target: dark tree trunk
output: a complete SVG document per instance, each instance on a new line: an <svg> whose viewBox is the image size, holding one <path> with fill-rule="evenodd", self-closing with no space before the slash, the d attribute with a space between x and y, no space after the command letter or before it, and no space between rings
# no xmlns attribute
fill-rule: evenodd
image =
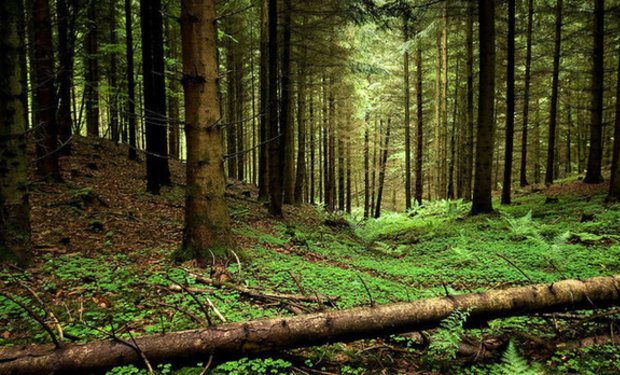
<svg viewBox="0 0 620 375"><path fill-rule="evenodd" d="M238 48L235 52L235 63L234 67L235 75L235 86L236 110L235 117L236 137L237 144L236 147L237 153L236 157L237 167L237 180L241 181L245 181L245 143L244 128L245 124L244 115L245 95L243 83L244 75L244 71L243 56L241 52L244 47L238 44Z"/></svg>
<svg viewBox="0 0 620 375"><path fill-rule="evenodd" d="M144 99L146 138L147 191L153 194L159 194L161 185L170 185L170 174L168 166L166 108L166 100L164 70L163 39L163 30L161 0L141 0L141 23L142 29L151 31L142 33L142 44Z"/></svg>
<svg viewBox="0 0 620 375"><path fill-rule="evenodd" d="M611 172L610 186L608 200L613 201L620 201L620 57L618 63L617 79L616 102L615 120L614 133L613 154Z"/></svg>
<svg viewBox="0 0 620 375"><path fill-rule="evenodd" d="M259 150L258 175L258 199L262 201L268 200L269 196L269 192L268 188L270 179L268 169L268 148L270 143L278 141L267 138L269 124L268 120L269 102L269 78L268 76L269 70L268 66L269 62L269 45L268 41L269 35L269 0L261 0L261 22L260 45L260 69L259 73L260 99Z"/></svg>
<svg viewBox="0 0 620 375"><path fill-rule="evenodd" d="M407 210L410 210L412 201L411 196L412 189L411 182L411 157L410 122L410 98L409 75L409 53L406 48L403 57L404 63L404 122L405 144L405 205ZM407 44L409 40L409 15L406 11L403 18L403 35L404 43Z"/></svg>
<svg viewBox="0 0 620 375"><path fill-rule="evenodd" d="M328 188L330 192L330 199L327 206L327 210L330 212L334 212L336 205L336 106L334 92L334 77L332 73L329 80L329 103L328 124L329 122L328 130L329 134L328 141L328 148L329 168L328 172L329 176L329 184Z"/></svg>
<svg viewBox="0 0 620 375"><path fill-rule="evenodd" d="M351 214L352 202L351 200L352 196L352 183L351 179L352 175L351 162L352 164L351 157L351 141L350 130L348 129L345 142L346 148L346 192L345 211L347 214Z"/></svg>
<svg viewBox="0 0 620 375"><path fill-rule="evenodd" d="M85 86L86 116L87 135L90 137L99 137L99 71L97 53L98 55L98 35L97 31L98 27L96 15L96 0L89 0L86 13L87 17L87 33L85 37L86 69Z"/></svg>
<svg viewBox="0 0 620 375"><path fill-rule="evenodd" d="M117 57L115 52L112 51L109 55L110 61L109 77L110 91L110 103L109 101L110 117L109 125L111 132L111 138L117 144L120 140L120 134L118 114L119 110L118 105L118 97L119 91L117 85L117 70L116 61ZM110 21L110 43L115 47L117 42L116 27L116 0L110 0L110 7L109 11Z"/></svg>
<svg viewBox="0 0 620 375"><path fill-rule="evenodd" d="M125 12L126 22L125 26L126 34L126 51L127 69L126 73L127 79L127 91L128 95L127 102L127 119L129 134L129 147L128 156L130 160L137 160L136 126L135 101L134 63L133 39L132 32L132 23L131 0L125 0Z"/></svg>
<svg viewBox="0 0 620 375"><path fill-rule="evenodd" d="M345 144L343 131L342 127L338 127L336 135L337 141L338 174L337 179L338 177L338 210L344 213L345 207Z"/></svg>
<svg viewBox="0 0 620 375"><path fill-rule="evenodd" d="M267 64L268 68L268 100L267 110L265 113L265 120L268 125L268 144L269 154L268 158L269 166L270 213L274 216L278 217L282 216L283 187L282 184L282 166L279 149L283 146L282 138L278 126L278 102L277 98L278 84L277 74L278 60L277 29L277 0L268 0L268 60Z"/></svg>
<svg viewBox="0 0 620 375"><path fill-rule="evenodd" d="M547 160L545 176L545 184L549 185L553 184L554 178L555 149L557 126L557 112L558 94L559 78L560 58L561 38L562 16L563 0L557 0L556 8L555 39L553 70L552 93L550 107L550 118L548 139Z"/></svg>
<svg viewBox="0 0 620 375"><path fill-rule="evenodd" d="M77 5L75 0L69 5L68 0L57 0L56 4L58 29L58 56L59 60L58 83L58 111L57 115L58 133L61 150L61 154L66 155L71 154L72 125L73 126L71 114L71 92L73 72L74 51L76 34L75 26L77 14Z"/></svg>
<svg viewBox="0 0 620 375"><path fill-rule="evenodd" d="M0 70L0 140L0 198L0 263L9 262L24 266L32 261L32 249L28 197L26 187L27 179L26 129L27 117L26 109L27 95L27 84L24 72L26 66L22 64L25 53L24 31L25 21L24 4L22 0L1 0L0 5Z"/></svg>
<svg viewBox="0 0 620 375"><path fill-rule="evenodd" d="M466 126L464 151L463 160L463 196L465 200L472 200L472 182L474 163L474 72L473 40L474 18L474 0L469 0L467 8L467 17L466 46L467 61L466 65L467 73L467 93L466 116Z"/></svg>
<svg viewBox="0 0 620 375"><path fill-rule="evenodd" d="M590 145L588 158L586 175L584 179L584 183L600 183L603 179L601 171L603 150L602 141L603 119L603 101L604 79L604 30L605 4L604 0L595 0L594 21L594 39L592 61L593 61L592 74L592 102L590 108L591 113L590 134Z"/></svg>
<svg viewBox="0 0 620 375"><path fill-rule="evenodd" d="M178 160L180 156L180 133L179 129L180 107L179 99L178 95L180 91L179 79L174 78L168 79L168 88L169 92L168 99L168 152L170 157ZM166 28L168 51L169 58L176 63L170 64L169 68L173 73L178 70L176 62L180 60L178 45L180 37L176 22L171 23L167 17L165 23ZM176 72L173 76L176 77Z"/></svg>
<svg viewBox="0 0 620 375"><path fill-rule="evenodd" d="M475 167L475 176L472 209L472 214L489 213L493 211L492 202L492 172L494 148L494 141L495 125L494 121L495 89L495 0L479 0L479 24L480 52L480 72L477 141Z"/></svg>
<svg viewBox="0 0 620 375"><path fill-rule="evenodd" d="M523 120L521 146L520 175L520 186L524 187L528 185L527 174L528 138L529 116L530 81L531 75L532 43L533 13L534 13L533 0L528 0L528 16L526 38L526 58L525 65L524 92L523 115Z"/></svg>
<svg viewBox="0 0 620 375"><path fill-rule="evenodd" d="M297 102L298 144L297 165L296 172L294 196L294 203L299 204L303 203L303 188L305 185L306 175L305 177L306 167L306 128L305 123L306 93L306 66L305 61L307 57L307 48L304 47L302 54L302 61L300 61L298 68L299 69L298 78Z"/></svg>
<svg viewBox="0 0 620 375"><path fill-rule="evenodd" d="M391 118L388 118L387 122L384 145L381 148L382 152L382 156L380 162L380 166L378 186L376 206L374 214L374 218L379 218L381 213L381 206L384 187L388 156L391 122Z"/></svg>
<svg viewBox="0 0 620 375"><path fill-rule="evenodd" d="M508 13L507 60L507 83L506 106L505 152L504 163L504 170L502 191L501 200L501 204L511 204L512 175L514 140L515 104L515 0L508 0Z"/></svg>
<svg viewBox="0 0 620 375"><path fill-rule="evenodd" d="M233 179L237 177L238 170L237 157L238 159L237 140L237 132L238 108L239 104L236 97L236 61L235 44L233 28L235 26L228 16L227 31L232 37L228 38L226 49L226 81L227 85L226 94L227 103L226 108L226 128L227 159L226 157L228 178Z"/></svg>
<svg viewBox="0 0 620 375"><path fill-rule="evenodd" d="M35 51L33 65L35 73L35 84L38 112L38 124L34 124L37 142L36 150L37 177L59 181L61 179L58 161L59 152L57 139L58 133L56 118L56 99L54 65L54 58L52 38L51 14L48 0L35 0L32 8L34 27Z"/></svg>
<svg viewBox="0 0 620 375"><path fill-rule="evenodd" d="M423 136L424 132L423 119L423 83L422 60L422 51L420 43L418 41L416 51L416 75L417 87L416 92L417 126L416 149L416 165L415 198L419 205L422 205L423 189L423 153L424 147Z"/></svg>
<svg viewBox="0 0 620 375"><path fill-rule="evenodd" d="M370 180L369 145L369 114L367 111L365 117L364 142L364 205L364 218L368 218L370 215Z"/></svg>
<svg viewBox="0 0 620 375"><path fill-rule="evenodd" d="M294 147L293 118L292 113L293 109L291 76L292 72L291 65L291 45L292 9L291 0L284 0L283 19L281 82L280 115L280 131L282 135L281 161L282 165L282 175L284 190L283 201L287 204L293 203L294 197L294 183L295 179L294 170Z"/></svg>
<svg viewBox="0 0 620 375"><path fill-rule="evenodd" d="M309 105L309 127L310 141L309 145L310 149L310 164L309 173L310 183L309 200L312 205L316 204L315 203L315 168L316 148L315 143L316 139L315 132L314 104L314 92L313 88L314 86L312 77L310 82Z"/></svg>

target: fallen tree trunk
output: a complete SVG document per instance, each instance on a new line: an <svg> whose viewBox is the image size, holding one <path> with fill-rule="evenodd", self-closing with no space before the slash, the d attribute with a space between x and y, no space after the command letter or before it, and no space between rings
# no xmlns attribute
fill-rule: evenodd
<svg viewBox="0 0 620 375"><path fill-rule="evenodd" d="M583 281L567 280L551 284L545 284L429 299L364 308L357 308L291 317L257 320L241 323L225 324L187 331L140 336L131 341L107 340L95 341L83 344L68 344L57 350L50 345L35 345L0 349L0 374L84 373L108 369L118 365L141 364L146 357L150 363L194 363L207 360L211 355L217 362L247 356L269 355L278 350L290 349L340 341L348 341L432 328L436 327L456 309L471 309L469 321L480 322L498 318L541 312L554 312L572 309L591 309L620 304L620 275L615 276L591 278Z"/></svg>

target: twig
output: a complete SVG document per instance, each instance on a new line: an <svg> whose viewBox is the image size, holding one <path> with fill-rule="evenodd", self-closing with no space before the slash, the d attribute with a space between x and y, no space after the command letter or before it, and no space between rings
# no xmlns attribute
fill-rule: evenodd
<svg viewBox="0 0 620 375"><path fill-rule="evenodd" d="M293 279L299 290L303 295L307 295L306 291L305 290L301 284L300 281L296 275L294 274L289 270L286 272L288 272L292 279Z"/></svg>
<svg viewBox="0 0 620 375"><path fill-rule="evenodd" d="M188 310L180 306L179 306L158 301L157 304L164 307L168 307L173 308L178 311L186 315L192 320L199 324L203 324L204 322L195 315Z"/></svg>
<svg viewBox="0 0 620 375"><path fill-rule="evenodd" d="M234 256L238 265L238 279L240 280L242 279L241 275L242 269L240 260L236 253L232 250L229 251L234 255Z"/></svg>
<svg viewBox="0 0 620 375"><path fill-rule="evenodd" d="M200 375L205 375L208 370L210 367L212 363L213 359L213 353L210 353L209 358L206 365L205 366L201 372Z"/></svg>
<svg viewBox="0 0 620 375"><path fill-rule="evenodd" d="M524 275L527 280L531 282L533 282L531 278L519 267L513 262L508 258L498 253L496 253L497 256L501 258L507 262L516 269L523 275Z"/></svg>
<svg viewBox="0 0 620 375"><path fill-rule="evenodd" d="M375 306L375 303L368 287L366 283L362 277L358 273L358 277L362 283L367 293L369 298L370 306L373 307Z"/></svg>
<svg viewBox="0 0 620 375"><path fill-rule="evenodd" d="M185 286L172 279L169 275L166 275L167 279L175 284L179 287L184 291L189 294L192 299L199 305L205 316L209 325L213 325L209 315L208 308L196 297L192 291L191 291Z"/></svg>
<svg viewBox="0 0 620 375"><path fill-rule="evenodd" d="M61 344L50 327L45 323L43 319L36 314L32 309L21 302L17 300L10 295L1 291L0 290L0 295L1 295L14 303L24 310L25 310L28 315L39 323L44 329L48 334L52 340L56 348L59 349L61 346Z"/></svg>

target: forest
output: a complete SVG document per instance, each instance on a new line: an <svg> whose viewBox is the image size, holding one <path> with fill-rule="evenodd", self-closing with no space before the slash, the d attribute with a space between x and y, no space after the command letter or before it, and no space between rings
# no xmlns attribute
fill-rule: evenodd
<svg viewBox="0 0 620 375"><path fill-rule="evenodd" d="M0 374L293 374L297 375L364 374L620 374L620 0L0 0Z"/></svg>

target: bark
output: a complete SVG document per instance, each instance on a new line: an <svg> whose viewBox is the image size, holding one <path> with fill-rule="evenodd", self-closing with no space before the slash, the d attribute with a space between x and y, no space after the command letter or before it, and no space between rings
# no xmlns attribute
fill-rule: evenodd
<svg viewBox="0 0 620 375"><path fill-rule="evenodd" d="M474 64L473 49L474 7L474 1L468 1L466 38L467 70L467 87L466 130L463 161L463 197L467 200L472 199L472 179L474 164L474 77L473 66Z"/></svg>
<svg viewBox="0 0 620 375"><path fill-rule="evenodd" d="M411 181L411 157L410 122L410 98L409 75L409 57L408 46L406 46L403 57L404 71L403 69L404 79L404 125L405 147L405 205L407 210L411 209L411 194L412 190ZM404 43L407 44L409 40L409 15L406 11L403 18L403 35Z"/></svg>
<svg viewBox="0 0 620 375"><path fill-rule="evenodd" d="M489 213L493 211L492 202L492 175L495 125L494 117L495 93L495 2L491 0L479 0L479 19L480 57L480 72L477 141L475 167L475 176L472 206L471 214Z"/></svg>
<svg viewBox="0 0 620 375"><path fill-rule="evenodd" d="M558 89L559 83L560 52L561 44L561 36L562 16L563 0L557 0L556 9L555 40L553 70L552 93L550 107L550 118L548 139L547 160L545 178L545 184L549 185L553 184L554 176L555 151L557 120Z"/></svg>
<svg viewBox="0 0 620 375"><path fill-rule="evenodd" d="M180 90L179 80L175 78L168 79L168 152L170 157L178 160L180 156L180 137L179 130L180 106L178 94ZM171 23L167 18L165 23L166 27L168 56L174 62L170 64L169 70L175 72L178 70L176 62L180 60L178 45L179 37L178 24L175 22ZM177 75L173 73L173 77Z"/></svg>
<svg viewBox="0 0 620 375"><path fill-rule="evenodd" d="M338 173L338 210L344 213L345 207L345 143L344 139L346 134L343 134L346 130L339 126L336 133L337 143Z"/></svg>
<svg viewBox="0 0 620 375"><path fill-rule="evenodd" d="M280 131L282 135L282 146L280 155L282 166L282 175L284 190L283 201L287 204L293 203L294 197L294 163L295 159L294 154L294 147L293 120L292 113L293 109L292 92L291 45L292 9L291 0L284 0L283 9L283 26L282 49L281 84L280 113Z"/></svg>
<svg viewBox="0 0 620 375"><path fill-rule="evenodd" d="M159 194L161 185L171 185L168 163L167 136L166 107L166 101L164 71L163 39L163 26L161 0L141 0L141 22L142 30L151 30L142 34L142 57L146 140L146 151L147 191L153 194Z"/></svg>
<svg viewBox="0 0 620 375"><path fill-rule="evenodd" d="M595 0L595 6L594 13L595 17L594 24L594 39L592 61L593 61L592 80L592 102L590 108L591 113L590 132L590 145L587 166L586 175L584 179L584 183L599 183L603 181L601 170L602 166L603 147L602 142L603 120L603 102L604 80L604 30L605 4L604 0Z"/></svg>
<svg viewBox="0 0 620 375"><path fill-rule="evenodd" d="M384 145L381 148L382 154L380 162L379 178L377 192L377 198L375 211L374 216L375 218L379 218L381 213L381 209L382 199L384 188L385 182L385 178L387 166L388 155L391 123L391 118L388 118L387 122Z"/></svg>
<svg viewBox="0 0 620 375"><path fill-rule="evenodd" d="M422 205L423 189L423 155L424 145L423 136L424 132L423 119L423 83L422 60L422 51L420 43L418 41L416 51L416 79L417 83L416 96L417 123L416 126L417 130L416 143L416 165L415 198L419 205Z"/></svg>
<svg viewBox="0 0 620 375"><path fill-rule="evenodd" d="M328 177L327 181L330 183L326 187L326 191L329 191L329 198L327 201L327 212L334 212L336 205L336 126L336 107L334 89L334 77L332 72L329 78L328 117L328 143L327 147L328 167L329 167L327 173Z"/></svg>
<svg viewBox="0 0 620 375"><path fill-rule="evenodd" d="M309 172L308 174L310 179L309 196L309 201L313 206L315 203L315 170L316 150L315 139L316 141L315 132L314 102L313 88L314 86L314 81L311 75L310 82L310 87L311 89L309 95L310 102L309 103L309 128L310 140L309 144L310 148L310 161Z"/></svg>
<svg viewBox="0 0 620 375"><path fill-rule="evenodd" d="M278 102L277 98L278 86L277 74L278 60L277 29L277 0L268 0L268 73L268 101L267 110L264 115L266 123L268 124L268 144L269 154L268 158L269 166L269 175L270 213L274 216L278 217L282 216L282 202L283 198L282 173L282 162L280 156L279 150L283 145L281 136L278 125Z"/></svg>
<svg viewBox="0 0 620 375"><path fill-rule="evenodd" d="M133 41L132 28L131 0L125 0L125 11L126 49L127 68L126 72L127 80L127 92L128 96L127 101L127 120L129 131L129 145L128 158L131 160L137 160L136 126L135 101L134 63Z"/></svg>
<svg viewBox="0 0 620 375"><path fill-rule="evenodd" d="M183 237L183 250L203 264L210 262L212 252L217 257L225 256L230 240L230 220L224 197L226 184L223 165L224 155L221 132L218 124L220 117L219 97L217 87L218 74L215 20L216 18L214 1L204 0L182 0L181 26L183 63L183 82L185 98L185 118L187 138L187 159L186 170L187 176L185 222Z"/></svg>
<svg viewBox="0 0 620 375"><path fill-rule="evenodd" d="M117 144L120 140L120 134L118 114L119 113L118 102L118 97L119 91L117 85L117 70L116 61L117 57L115 52L111 52L109 55L110 62L109 77L108 77L110 88L110 95L109 108L110 112L109 127L111 131L111 138ZM110 0L109 4L110 8L109 10L110 22L110 44L115 46L117 42L116 27L116 0Z"/></svg>
<svg viewBox="0 0 620 375"><path fill-rule="evenodd" d="M71 92L73 72L74 52L76 33L75 27L77 15L77 3L73 0L70 7L68 0L58 0L56 4L58 28L58 57L59 61L58 82L58 108L57 117L59 141L61 146L61 153L67 155L71 153L72 126L71 109Z"/></svg>
<svg viewBox="0 0 620 375"><path fill-rule="evenodd" d="M616 103L614 135L613 152L611 172L610 185L608 200L613 201L620 201L620 58L618 62L617 80Z"/></svg>
<svg viewBox="0 0 620 375"><path fill-rule="evenodd" d="M269 55L268 43L269 33L269 17L268 13L269 5L269 0L261 0L261 22L260 45L260 72L259 70L260 101L259 148L258 179L258 199L264 201L268 200L269 195L268 188L269 184L268 157L268 145L275 140L268 140L268 128L269 124L267 114L269 110L269 85L268 69Z"/></svg>
<svg viewBox="0 0 620 375"><path fill-rule="evenodd" d="M442 82L441 105L441 117L442 115L440 134L441 143L440 162L440 193L442 198L448 198L447 194L448 182L447 183L448 175L448 121L448 36L448 19L447 12L448 2L446 1L443 6L442 17L443 28L442 33L441 53L442 59L441 65L442 67Z"/></svg>
<svg viewBox="0 0 620 375"><path fill-rule="evenodd" d="M368 218L370 215L370 180L369 149L369 114L367 111L365 117L364 142L364 200L364 209L363 214L364 218Z"/></svg>
<svg viewBox="0 0 620 375"><path fill-rule="evenodd" d="M98 48L97 33L98 29L96 15L96 0L90 0L86 10L87 22L87 33L85 37L86 69L85 86L86 116L87 135L90 137L99 137L99 95L98 90L99 76L98 57L97 59Z"/></svg>
<svg viewBox="0 0 620 375"><path fill-rule="evenodd" d="M27 115L26 111L27 93L27 86L24 73L26 66L21 64L22 59L21 55L25 54L24 27L24 6L22 0L3 0L0 4L0 48L3 52L0 56L0 123L0 191L0 263L7 261L26 266L32 259L32 251L28 196L26 186L27 178L26 131Z"/></svg>
<svg viewBox="0 0 620 375"><path fill-rule="evenodd" d="M528 16L526 36L526 56L525 67L524 90L523 119L522 131L521 148L520 173L520 186L523 187L528 185L527 174L528 138L529 118L529 106L530 90L531 70L532 48L532 39L533 17L534 10L533 5L533 0L528 0Z"/></svg>
<svg viewBox="0 0 620 375"><path fill-rule="evenodd" d="M305 122L306 100L306 65L305 61L307 57L307 48L304 47L301 60L298 67L299 71L297 79L298 90L297 95L297 104L298 142L297 164L294 191L294 203L299 204L303 203L303 188L305 185L306 175L305 177L306 167L306 127Z"/></svg>
<svg viewBox="0 0 620 375"><path fill-rule="evenodd" d="M511 204L512 173L513 161L514 139L515 105L515 0L508 0L508 17L507 56L507 74L506 113L505 146L504 169L501 202L503 204Z"/></svg>
<svg viewBox="0 0 620 375"><path fill-rule="evenodd" d="M347 133L345 141L346 153L345 160L346 158L346 182L345 211L347 214L351 214L352 204L351 197L352 199L352 183L351 179L352 175L352 170L351 147L351 133L350 129L347 129Z"/></svg>
<svg viewBox="0 0 620 375"><path fill-rule="evenodd" d="M237 58L234 45L236 42L233 28L235 24L232 22L231 17L227 17L226 28L231 37L227 38L226 49L226 97L227 101L226 106L226 145L227 143L226 154L227 174L229 179L233 179L237 177L238 169L237 159L238 155L237 144L237 139L238 103L236 96L236 58Z"/></svg>
<svg viewBox="0 0 620 375"><path fill-rule="evenodd" d="M56 118L56 97L53 48L52 39L51 14L48 0L35 0L32 8L34 27L35 49L33 67L35 74L35 89L39 114L37 115L38 123L34 125L37 142L36 149L36 155L37 177L59 181L61 180L58 161L59 152L57 139L58 135L58 130Z"/></svg>
<svg viewBox="0 0 620 375"><path fill-rule="evenodd" d="M109 340L102 340L81 344L68 344L56 351L52 345L38 345L4 348L0 350L0 372L27 375L53 372L58 373L82 373L105 370L119 365L142 364L141 354L152 364L162 363L193 364L212 354L215 363L245 357L252 357L271 354L277 351L336 342L343 342L435 328L455 310L471 310L467 325L478 325L489 320L545 312L553 312L571 309L590 309L620 304L620 276L588 278L584 281L565 280L550 284L542 284L476 293L435 298L370 307L362 307L290 317L265 319L218 325L192 330L136 337L132 344Z"/></svg>

